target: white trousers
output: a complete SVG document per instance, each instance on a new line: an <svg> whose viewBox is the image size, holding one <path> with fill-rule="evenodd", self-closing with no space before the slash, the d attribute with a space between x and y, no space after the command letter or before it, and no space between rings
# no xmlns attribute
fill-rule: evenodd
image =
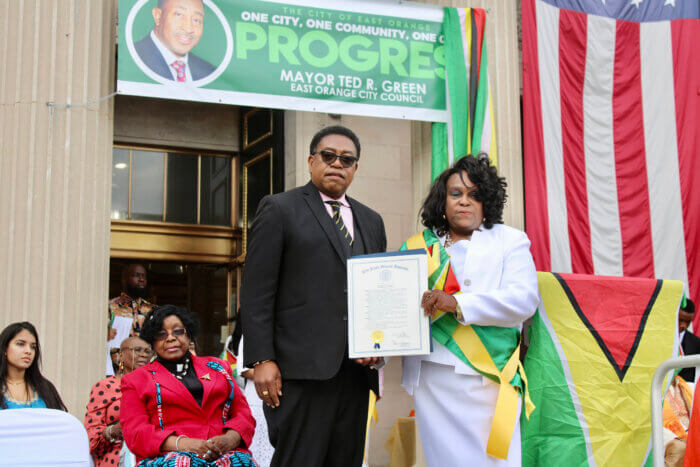
<svg viewBox="0 0 700 467"><path fill-rule="evenodd" d="M470 375L456 374L453 367L422 360L418 387L414 388L415 410L420 439L428 466L433 467L484 466L495 466L500 467L521 466L520 405L507 460L500 460L486 454L486 448L499 389L499 385L480 375Z"/></svg>

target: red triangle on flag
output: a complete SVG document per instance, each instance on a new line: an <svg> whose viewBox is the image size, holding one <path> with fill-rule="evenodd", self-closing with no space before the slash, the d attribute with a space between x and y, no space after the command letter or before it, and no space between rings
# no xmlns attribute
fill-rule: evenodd
<svg viewBox="0 0 700 467"><path fill-rule="evenodd" d="M572 274L555 274L576 312L592 334L622 381L638 347L647 319L661 288L662 280L595 276Z"/></svg>

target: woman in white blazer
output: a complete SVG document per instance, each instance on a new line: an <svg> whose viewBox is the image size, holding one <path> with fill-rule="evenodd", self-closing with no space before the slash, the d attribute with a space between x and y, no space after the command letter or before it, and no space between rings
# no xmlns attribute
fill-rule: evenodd
<svg viewBox="0 0 700 467"><path fill-rule="evenodd" d="M423 247L434 257L436 247L441 255L440 267L431 272L430 289L422 298L423 310L432 317L431 325L433 350L429 356L404 357L402 385L414 397L419 433L428 466L460 465L521 465L519 418L525 377L518 365L519 342L523 322L533 315L540 301L535 266L529 249L530 242L525 232L503 225L502 214L506 198L506 183L485 155L463 157L436 179L422 207L421 218L426 229L406 242L405 248ZM496 413L499 398L501 384L509 385L506 389L518 395L511 399L511 409L500 407ZM473 348L486 348L495 368L489 371Z"/></svg>

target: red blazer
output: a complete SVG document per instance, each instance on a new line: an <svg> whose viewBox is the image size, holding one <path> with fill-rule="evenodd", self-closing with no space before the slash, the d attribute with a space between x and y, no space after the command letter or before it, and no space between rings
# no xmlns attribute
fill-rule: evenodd
<svg viewBox="0 0 700 467"><path fill-rule="evenodd" d="M231 390L228 380L218 371L206 366L209 361L218 362L231 375L230 365L217 358L192 356L193 367L203 387L202 406L198 404L186 387L162 365L155 361L140 368L124 376L121 383L121 423L124 439L128 447L134 455L140 458L148 458L162 455L160 448L166 438L171 435L184 435L191 438L207 439L224 433L224 430L233 429L241 435L242 441L239 449L243 450L250 445L254 433L255 423L246 400L240 388L234 383L235 391L225 426L222 419L223 409ZM156 383L160 384L163 430L159 423L156 396Z"/></svg>

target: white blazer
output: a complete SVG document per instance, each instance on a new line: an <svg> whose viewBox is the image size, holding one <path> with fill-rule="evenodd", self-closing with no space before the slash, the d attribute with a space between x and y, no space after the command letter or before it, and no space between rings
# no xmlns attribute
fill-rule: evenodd
<svg viewBox="0 0 700 467"><path fill-rule="evenodd" d="M462 293L455 296L463 316L462 324L473 324L485 326L522 327L522 323L534 314L540 302L540 298L534 261L530 252L530 241L524 232L502 224L496 224L490 229L483 228L473 232L463 262L455 257L452 262ZM455 366L455 372L462 374L478 374L474 369L465 364L440 344L433 340L433 352L428 356L403 357L402 385L410 394L418 383L421 361L426 360ZM444 236L439 239L444 245Z"/></svg>

